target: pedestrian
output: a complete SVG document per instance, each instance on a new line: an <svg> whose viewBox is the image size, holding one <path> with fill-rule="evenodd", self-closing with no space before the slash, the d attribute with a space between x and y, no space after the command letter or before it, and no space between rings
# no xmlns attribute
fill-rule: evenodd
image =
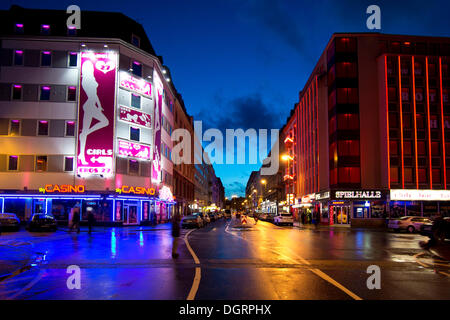
<svg viewBox="0 0 450 320"><path fill-rule="evenodd" d="M80 214L79 207L75 207L74 209L73 207L73 211L72 224L69 230L70 233L75 227L78 233L80 233Z"/></svg>
<svg viewBox="0 0 450 320"><path fill-rule="evenodd" d="M172 258L176 259L179 255L177 252L177 250L179 242L180 232L180 224L181 218L179 213L175 212L172 218L172 235L173 239L172 248Z"/></svg>
<svg viewBox="0 0 450 320"><path fill-rule="evenodd" d="M95 217L93 211L91 207L89 207L88 209L87 207L88 213L87 217L88 223L88 229L89 229L88 233L91 234L93 226L94 226L95 221Z"/></svg>

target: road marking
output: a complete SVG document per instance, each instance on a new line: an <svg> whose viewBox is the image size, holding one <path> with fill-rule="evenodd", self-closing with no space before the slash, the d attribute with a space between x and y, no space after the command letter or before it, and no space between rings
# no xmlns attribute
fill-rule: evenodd
<svg viewBox="0 0 450 320"><path fill-rule="evenodd" d="M309 270L324 280L328 282L347 294L351 297L356 300L364 300L335 280L317 268L305 267ZM286 259L298 264L298 262L290 257L285 255L270 248L261 247L262 248L273 252L285 258ZM312 265L308 261L301 257L297 254L293 253L291 249L287 248L292 253L304 264L308 266ZM232 233L228 231L228 225L225 231L230 234L234 236L238 237L248 242L248 240Z"/></svg>
<svg viewBox="0 0 450 320"><path fill-rule="evenodd" d="M43 274L43 272L41 269L38 274L35 278L19 291L13 295L7 298L7 300L11 300L16 298L18 296L27 291L38 282L41 278Z"/></svg>
<svg viewBox="0 0 450 320"><path fill-rule="evenodd" d="M187 298L187 300L194 300L199 287L199 285L201 278L201 269L198 265L195 269L195 274L192 286ZM195 229L193 229L186 234L184 238L186 245L193 258L195 263L200 266L200 262L197 256L191 247L188 241L188 236L189 236L191 232L195 231Z"/></svg>

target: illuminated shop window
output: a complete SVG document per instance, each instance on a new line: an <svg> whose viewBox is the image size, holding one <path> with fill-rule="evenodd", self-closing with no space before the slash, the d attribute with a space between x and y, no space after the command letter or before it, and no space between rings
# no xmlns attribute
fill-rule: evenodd
<svg viewBox="0 0 450 320"><path fill-rule="evenodd" d="M64 171L68 172L72 172L73 170L74 158L72 157L65 157L64 160Z"/></svg>
<svg viewBox="0 0 450 320"><path fill-rule="evenodd" d="M50 95L51 87L49 86L41 86L40 95L40 100L45 101L51 100L50 99Z"/></svg>
<svg viewBox="0 0 450 320"><path fill-rule="evenodd" d="M20 133L20 120L14 120L14 119L10 121L10 135L13 136L18 136Z"/></svg>
<svg viewBox="0 0 450 320"><path fill-rule="evenodd" d="M35 167L37 172L47 171L47 156L36 156L36 160Z"/></svg>
<svg viewBox="0 0 450 320"><path fill-rule="evenodd" d="M19 170L18 169L18 156L16 155L12 155L8 157L8 170L13 171Z"/></svg>
<svg viewBox="0 0 450 320"><path fill-rule="evenodd" d="M22 66L24 61L24 51L22 50L15 50L14 53L14 65L17 66Z"/></svg>
<svg viewBox="0 0 450 320"><path fill-rule="evenodd" d="M142 75L142 65L141 63L137 61L133 61L132 68L132 73L137 76L141 77Z"/></svg>
<svg viewBox="0 0 450 320"><path fill-rule="evenodd" d="M22 98L22 85L13 85L12 94L12 99L15 100L21 100Z"/></svg>
<svg viewBox="0 0 450 320"><path fill-rule="evenodd" d="M140 47L140 37L136 36L137 35L132 34L131 41L132 44L137 47Z"/></svg>
<svg viewBox="0 0 450 320"><path fill-rule="evenodd" d="M73 121L66 121L66 125L65 134L67 136L75 136L75 122Z"/></svg>
<svg viewBox="0 0 450 320"><path fill-rule="evenodd" d="M47 120L39 120L38 123L38 135L41 136L48 136L48 133L49 125Z"/></svg>
<svg viewBox="0 0 450 320"><path fill-rule="evenodd" d="M47 67L51 66L52 56L50 51L42 51L41 54L41 66Z"/></svg>

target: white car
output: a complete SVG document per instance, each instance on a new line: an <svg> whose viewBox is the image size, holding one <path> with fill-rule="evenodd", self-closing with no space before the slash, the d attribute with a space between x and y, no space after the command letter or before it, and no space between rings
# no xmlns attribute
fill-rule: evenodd
<svg viewBox="0 0 450 320"><path fill-rule="evenodd" d="M279 225L293 225L293 218L292 214L279 214L281 215L276 215L274 218L274 224Z"/></svg>
<svg viewBox="0 0 450 320"><path fill-rule="evenodd" d="M398 219L390 219L388 223L388 227L389 229L393 229L395 231L405 230L411 233L418 231L420 231L421 227L422 224L427 223L431 223L432 221L430 219L421 217L411 216L405 216Z"/></svg>

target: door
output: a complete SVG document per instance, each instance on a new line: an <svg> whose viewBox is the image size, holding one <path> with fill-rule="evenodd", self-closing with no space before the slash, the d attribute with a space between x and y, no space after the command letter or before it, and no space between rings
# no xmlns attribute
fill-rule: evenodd
<svg viewBox="0 0 450 320"><path fill-rule="evenodd" d="M124 208L124 224L136 224L138 223L137 218L137 206L135 205L125 205Z"/></svg>

